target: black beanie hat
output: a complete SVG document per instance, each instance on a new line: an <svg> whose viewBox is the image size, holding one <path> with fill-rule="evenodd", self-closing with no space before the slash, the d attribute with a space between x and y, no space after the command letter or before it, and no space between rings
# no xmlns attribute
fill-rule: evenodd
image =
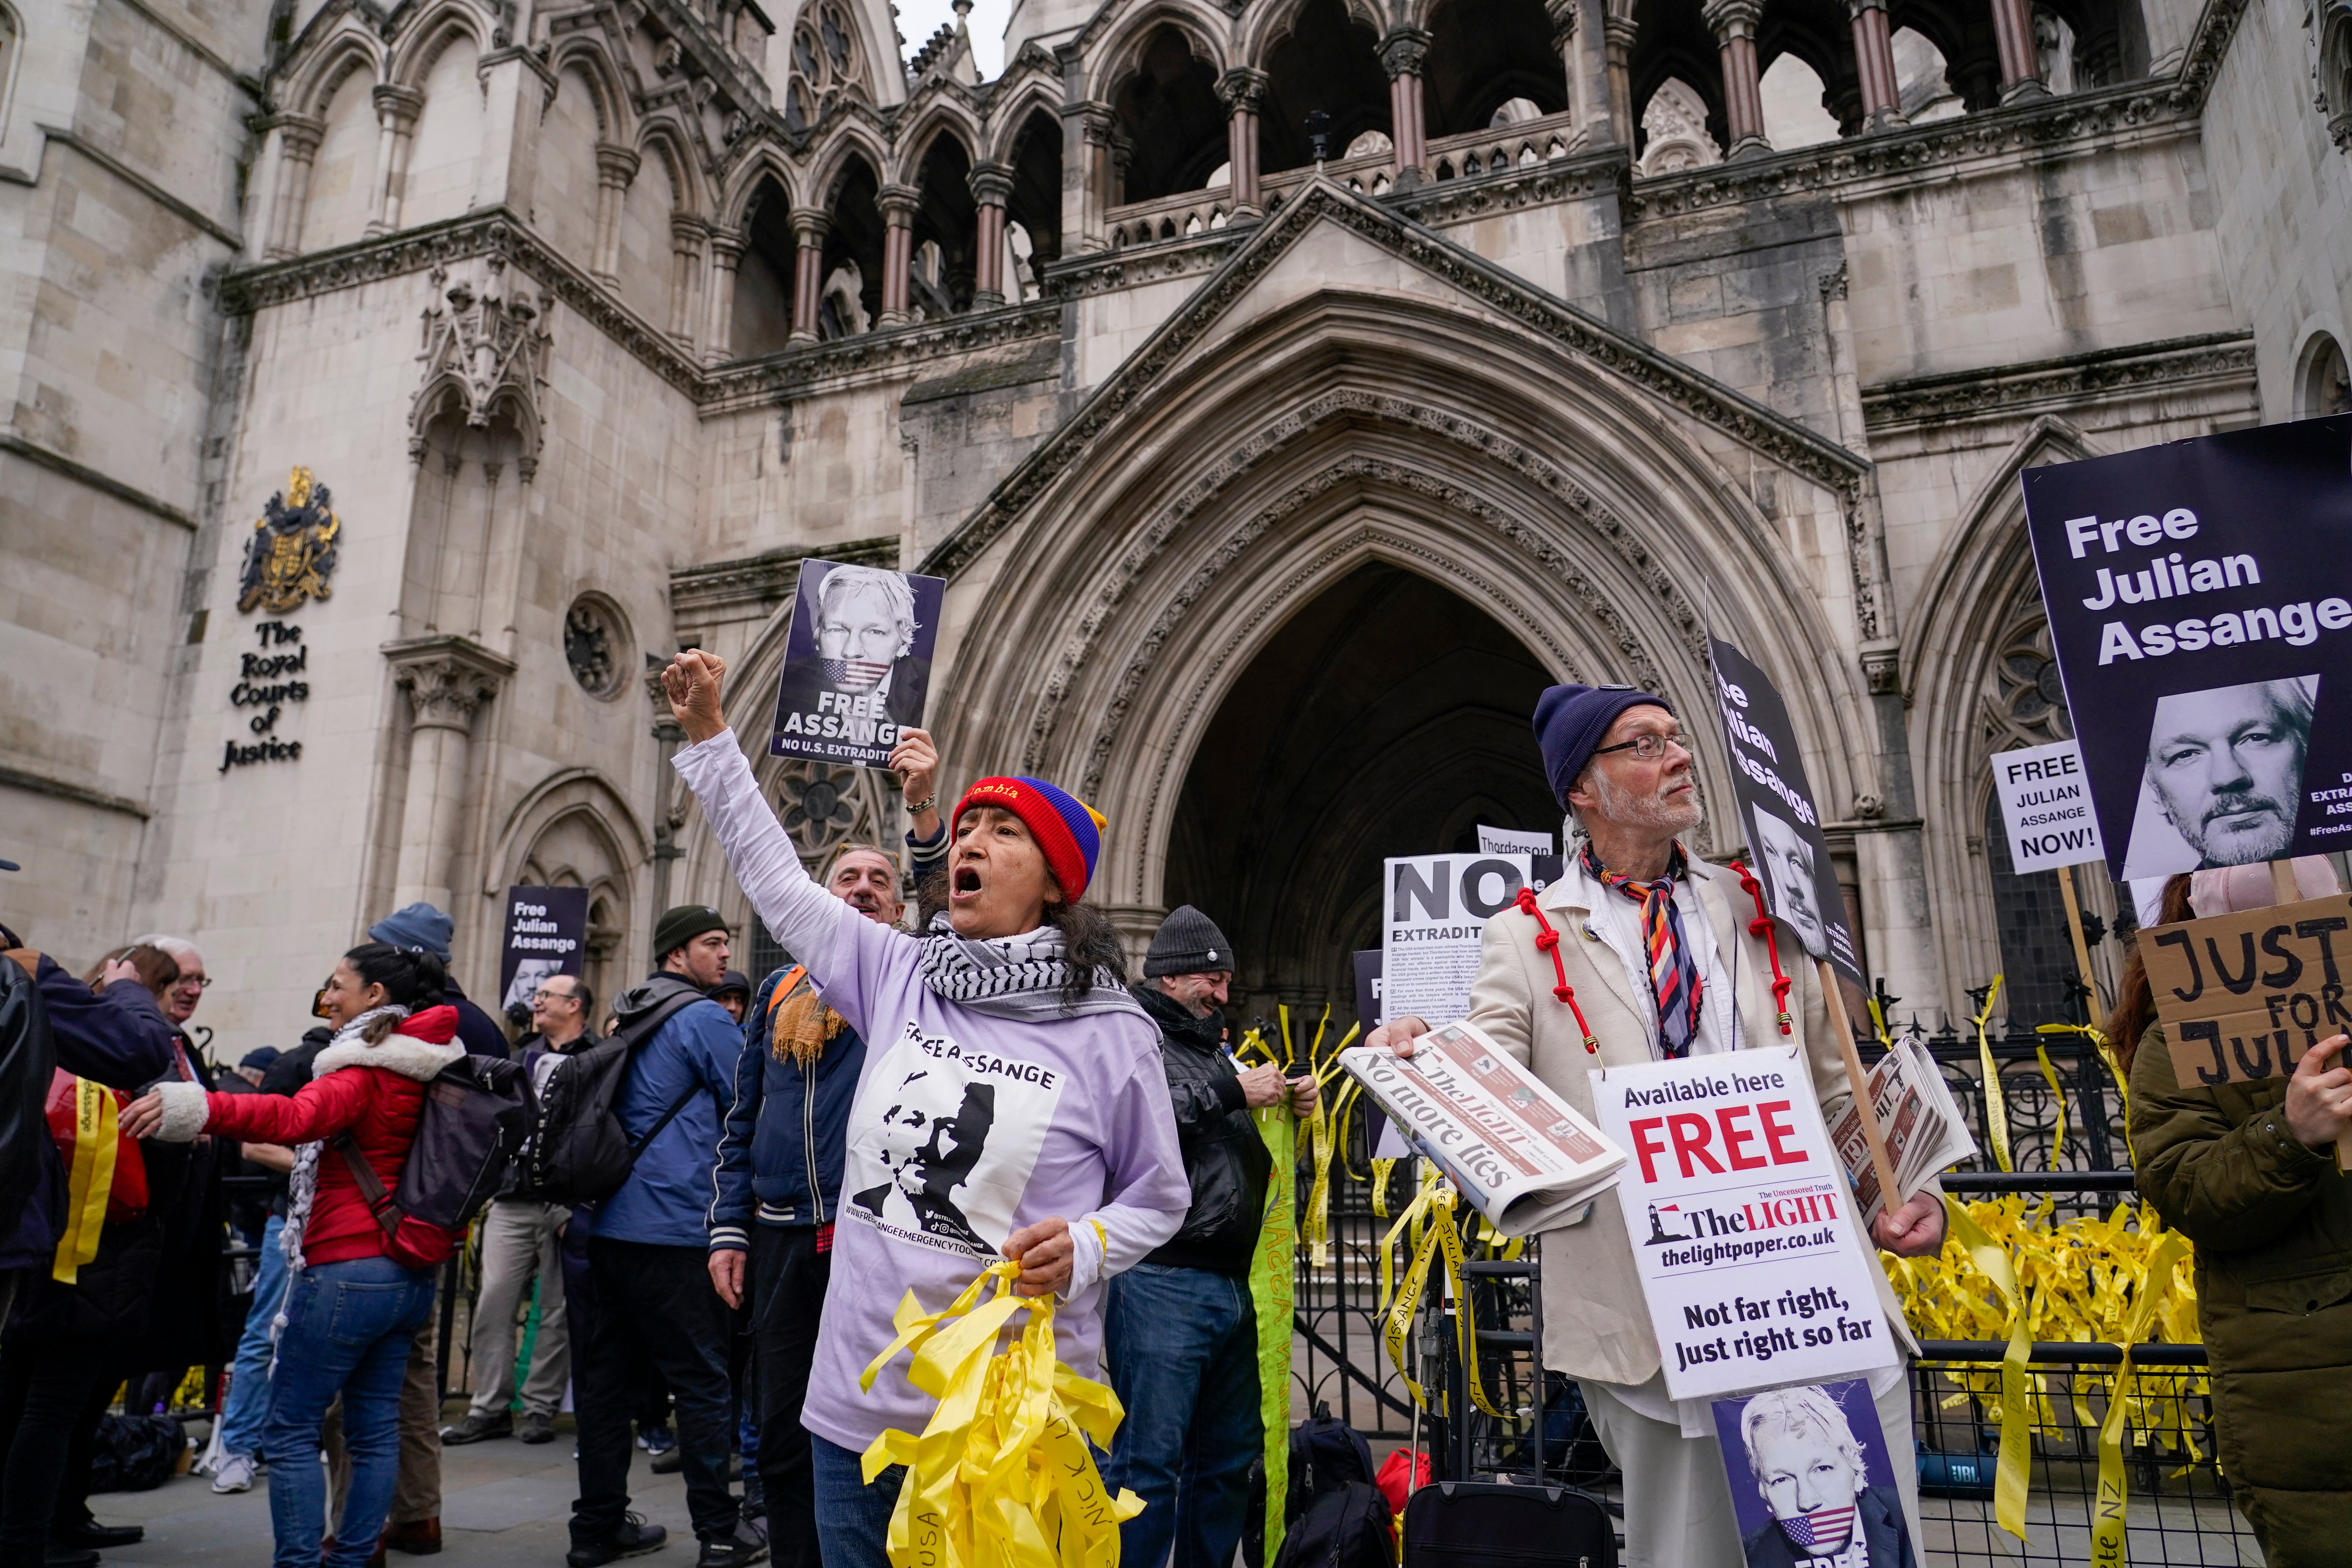
<svg viewBox="0 0 2352 1568"><path fill-rule="evenodd" d="M659 916L654 933L654 959L658 967L671 952L708 931L727 930L727 923L714 908L698 905L675 906Z"/></svg>
<svg viewBox="0 0 2352 1568"><path fill-rule="evenodd" d="M1143 969L1145 978L1207 972L1232 972L1236 966L1231 944L1214 922L1192 906L1183 904L1171 912L1158 930L1148 951Z"/></svg>

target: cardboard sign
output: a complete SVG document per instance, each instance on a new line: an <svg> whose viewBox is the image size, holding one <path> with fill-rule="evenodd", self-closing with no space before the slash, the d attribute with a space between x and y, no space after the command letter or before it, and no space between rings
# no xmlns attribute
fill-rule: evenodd
<svg viewBox="0 0 2352 1568"><path fill-rule="evenodd" d="M922 723L945 584L940 578L811 559L802 562L769 750L771 754L882 768L903 730Z"/></svg>
<svg viewBox="0 0 2352 1568"><path fill-rule="evenodd" d="M2104 860L2105 857L2078 742L2067 741L1998 753L1990 759L1996 793L2009 840L2014 872L2022 874Z"/></svg>
<svg viewBox="0 0 2352 1568"><path fill-rule="evenodd" d="M1730 644L1710 637L1709 647L1718 709L1730 754L1734 787L1745 821L1745 830L1773 913L1795 930L1809 957L1826 961L1855 986L1868 989L1822 828L1822 816L1802 764L1797 737L1783 699L1759 667Z"/></svg>
<svg viewBox="0 0 2352 1568"><path fill-rule="evenodd" d="M1777 1047L1603 1069L1591 1074L1596 1123L1628 1156L1617 1194L1657 1341L1671 1399L1714 1398L1780 1382L1843 1378L1892 1363L1898 1355L1875 1295L1875 1263L1865 1255L1851 1217L1851 1195L1821 1118L1810 1078L1796 1048Z"/></svg>
<svg viewBox="0 0 2352 1568"><path fill-rule="evenodd" d="M2178 1079L2183 1088L2290 1076L2305 1050L2337 1034L2352 1031L2352 1007L2346 1003L2347 973L2352 973L2352 897L2339 896L2145 929L2138 939L2154 999L2166 1030Z"/></svg>
<svg viewBox="0 0 2352 1568"><path fill-rule="evenodd" d="M2029 531L2056 657L2111 868L2124 879L2323 853L2352 845L2352 418L2337 416L2173 442L2123 454L2026 469L2021 478Z"/></svg>
<svg viewBox="0 0 2352 1568"><path fill-rule="evenodd" d="M1529 855L1462 855L1393 858L1384 862L1381 1016L1391 1019L1413 1015L1434 1026L1458 1019L1467 1012L1486 921L1513 903L1521 889L1532 885L1534 865Z"/></svg>
<svg viewBox="0 0 2352 1568"><path fill-rule="evenodd" d="M499 1010L519 1001L528 1007L532 994L545 978L559 973L577 976L583 973L590 897L585 888L513 886L508 890L502 947Z"/></svg>

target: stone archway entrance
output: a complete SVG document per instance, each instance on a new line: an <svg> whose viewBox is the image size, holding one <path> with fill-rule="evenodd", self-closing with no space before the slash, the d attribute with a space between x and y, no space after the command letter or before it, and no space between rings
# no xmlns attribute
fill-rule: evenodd
<svg viewBox="0 0 2352 1568"><path fill-rule="evenodd" d="M1271 1017L1277 1002L1353 1016L1349 952L1378 943L1380 864L1383 857L1474 848L1475 825L1557 829L1559 814L1545 784L1528 720L1538 693L1555 679L1518 638L1484 609L1434 581L1383 561L1366 561L1297 611L1240 672L1208 723L1185 775L1170 829L1165 902L1193 904L1212 915L1238 946L1235 1005L1243 1018Z"/></svg>

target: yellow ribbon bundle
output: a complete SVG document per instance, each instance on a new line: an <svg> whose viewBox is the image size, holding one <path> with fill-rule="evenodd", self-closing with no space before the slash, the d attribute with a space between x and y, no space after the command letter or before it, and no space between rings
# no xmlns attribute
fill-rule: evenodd
<svg viewBox="0 0 2352 1568"><path fill-rule="evenodd" d="M92 1079L78 1079L74 1081L75 1150L69 1172L66 1224L53 1259L52 1278L61 1284L77 1284L79 1268L91 1262L99 1250L118 1156L117 1104L111 1090Z"/></svg>
<svg viewBox="0 0 2352 1568"><path fill-rule="evenodd" d="M1963 1205L1948 1196L1948 1236L1940 1258L1882 1259L1912 1328L1922 1338L2009 1342L1999 1373L1945 1372L1957 1389L1947 1407L1975 1398L2002 1430L1995 1491L1996 1519L2022 1540L2025 1489L2032 1436L2063 1431L2053 1393L2053 1373L2038 1370L2025 1358L2034 1341L2135 1344L2154 1337L2168 1343L2199 1342L2192 1265L2186 1238L2165 1230L2155 1210L2120 1203L2106 1218L2091 1215L2046 1226L2047 1201L2029 1208L2021 1194ZM2126 1419L2151 1443L2158 1433L2179 1432L2191 1459L2199 1456L2187 1403L2202 1393L2203 1375L2168 1379L2166 1393L2143 1395L2126 1362L2111 1381L2087 1369L2072 1370L2069 1394L2075 1426L2099 1431L2104 1521L2113 1480L2114 1531L2122 1531L2122 1441ZM2104 1419L2094 1417L2088 1402L2105 1382L2108 1406Z"/></svg>
<svg viewBox="0 0 2352 1568"><path fill-rule="evenodd" d="M860 1387L869 1393L877 1375L902 1350L913 1350L908 1381L940 1403L920 1436L892 1428L879 1435L862 1455L866 1484L893 1463L908 1467L886 1540L892 1568L1118 1568L1120 1522L1139 1513L1143 1501L1129 1489L1109 1497L1085 1439L1107 1449L1125 1413L1109 1387L1077 1376L1056 1360L1053 1297L1013 1295L1020 1267L1009 1259L987 1268L947 1309L926 1315L909 1291L894 1316L898 1336L863 1372ZM1030 1318L1016 1340L999 1353L999 1332L1024 1309ZM983 1303L980 1295L992 1279L996 1293Z"/></svg>

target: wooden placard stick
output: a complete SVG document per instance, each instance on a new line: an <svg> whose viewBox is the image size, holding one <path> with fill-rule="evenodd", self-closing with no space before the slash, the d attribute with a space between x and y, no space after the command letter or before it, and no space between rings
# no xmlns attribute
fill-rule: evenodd
<svg viewBox="0 0 2352 1568"><path fill-rule="evenodd" d="M2273 886L2274 899L2280 906L2303 901L2294 875L2292 861L2284 859L2274 859L2268 862Z"/></svg>
<svg viewBox="0 0 2352 1568"><path fill-rule="evenodd" d="M1881 1193L1885 1195L1884 1210L1890 1217L1910 1194L1902 1191L1896 1183L1865 1073L1861 1063L1843 995L1841 980L1826 959L1817 961L1819 978L1823 989L1832 1029L1837 1037Z"/></svg>

